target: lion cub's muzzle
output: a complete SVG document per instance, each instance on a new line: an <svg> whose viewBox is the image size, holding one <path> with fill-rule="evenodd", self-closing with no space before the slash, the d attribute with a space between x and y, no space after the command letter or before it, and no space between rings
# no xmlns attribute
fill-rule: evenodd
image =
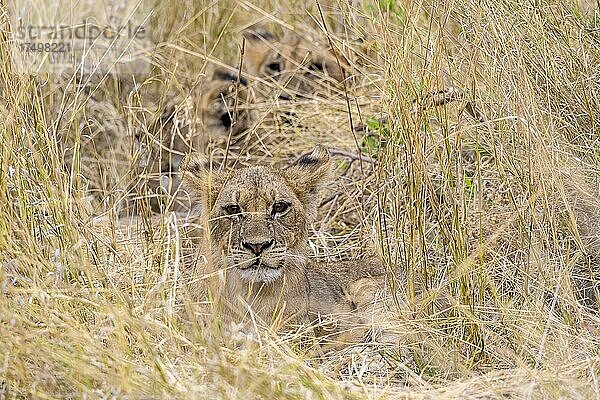
<svg viewBox="0 0 600 400"><path fill-rule="evenodd" d="M279 278L283 273L282 269L284 265L286 249L277 245L274 239L274 233L271 220L258 220L255 218L250 217L242 221L240 234L239 247L237 251L234 251L235 265L239 268L242 279L252 282L272 282Z"/></svg>

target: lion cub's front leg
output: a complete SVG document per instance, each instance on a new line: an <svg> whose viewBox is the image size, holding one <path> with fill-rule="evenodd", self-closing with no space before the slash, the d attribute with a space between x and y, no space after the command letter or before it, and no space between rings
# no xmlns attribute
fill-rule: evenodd
<svg viewBox="0 0 600 400"><path fill-rule="evenodd" d="M376 260L370 259L366 260L331 263L319 263L309 270L310 295L309 300L309 315L315 326L316 333L325 347L343 347L362 341L369 329L368 321L372 319L379 294L385 289L385 272L383 266Z"/></svg>

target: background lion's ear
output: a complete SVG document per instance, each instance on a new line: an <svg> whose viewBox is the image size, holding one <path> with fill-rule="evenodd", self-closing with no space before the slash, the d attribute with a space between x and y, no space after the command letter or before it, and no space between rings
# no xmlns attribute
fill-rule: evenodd
<svg viewBox="0 0 600 400"><path fill-rule="evenodd" d="M180 165L180 174L184 188L191 196L200 199L209 210L218 194L223 183L223 175L219 170L219 165L213 162L203 155L197 152L195 152L186 156L182 161Z"/></svg>
<svg viewBox="0 0 600 400"><path fill-rule="evenodd" d="M235 83L239 80L241 85L247 86L248 84L247 79L235 69L227 69L220 67L216 67L212 72L211 76L211 80Z"/></svg>
<svg viewBox="0 0 600 400"><path fill-rule="evenodd" d="M324 185L329 178L330 170L330 156L328 150L323 146L317 145L311 152L303 155L292 165L284 171L285 177L309 213L316 211L317 193L320 187Z"/></svg>
<svg viewBox="0 0 600 400"><path fill-rule="evenodd" d="M278 39L276 35L263 27L259 26L255 26L245 30L242 34L246 40L251 42L262 41L267 41L272 42Z"/></svg>

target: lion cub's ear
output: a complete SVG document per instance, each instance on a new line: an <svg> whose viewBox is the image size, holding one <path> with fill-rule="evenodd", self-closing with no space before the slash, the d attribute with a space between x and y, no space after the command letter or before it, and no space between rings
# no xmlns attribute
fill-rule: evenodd
<svg viewBox="0 0 600 400"><path fill-rule="evenodd" d="M220 67L216 67L212 72L210 76L211 80L216 81L235 83L239 80L240 84L244 86L248 85L247 79L235 69L228 69Z"/></svg>
<svg viewBox="0 0 600 400"><path fill-rule="evenodd" d="M330 171L330 156L328 150L323 146L317 145L311 152L303 155L292 165L284 171L285 177L289 184L293 189L302 203L303 203L308 212L316 212L317 193L320 187L327 181Z"/></svg>
<svg viewBox="0 0 600 400"><path fill-rule="evenodd" d="M266 42L264 41L273 42L278 39L276 35L269 31L265 28L260 26L255 26L245 30L242 34L247 41L254 42L261 41Z"/></svg>
<svg viewBox="0 0 600 400"><path fill-rule="evenodd" d="M195 152L188 155L181 161L179 170L184 189L194 198L199 199L208 210L210 210L224 182L223 173L219 171L219 166L200 153Z"/></svg>

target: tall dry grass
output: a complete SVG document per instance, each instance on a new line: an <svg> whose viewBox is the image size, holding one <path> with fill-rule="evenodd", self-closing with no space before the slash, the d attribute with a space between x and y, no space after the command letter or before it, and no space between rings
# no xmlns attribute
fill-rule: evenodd
<svg viewBox="0 0 600 400"><path fill-rule="evenodd" d="M326 27L315 2L229 1L131 2L101 3L37 2L35 22L67 15L75 22L89 13L101 20L115 14L145 20L152 51L145 55L153 68L126 80L110 71L76 77L74 71L63 71L62 76L25 73L15 64L14 15L24 8L16 1L1 6L0 129L0 397L5 398L456 398L599 398L598 264L600 259L598 203L600 79L600 9L596 2L443 1L324 2ZM202 283L189 278L182 219L174 214L141 217L126 225L121 220L128 191L135 183L136 147L133 135L159 114L170 98L180 96L215 63L238 65L241 30L258 23L280 32L291 28L329 37L343 51L351 53L359 37L369 56L351 86L330 96L283 104L267 101L254 105L256 113L291 112L297 124L257 124L249 137L269 140L254 141L255 157L240 154L240 162L285 164L317 142L350 153L361 152L375 163L336 155L336 180L328 188L310 241L316 256L329 259L356 257L373 247L389 269L388 283L393 295L384 318L373 320L372 340L319 357L296 346L297 338L223 330L200 312L193 293ZM465 99L437 108L417 109L412 102L449 85L462 89ZM350 129L348 108L356 125L366 124L365 132ZM476 120L465 109L475 106L486 119ZM451 310L441 314L435 304L442 297Z"/></svg>

